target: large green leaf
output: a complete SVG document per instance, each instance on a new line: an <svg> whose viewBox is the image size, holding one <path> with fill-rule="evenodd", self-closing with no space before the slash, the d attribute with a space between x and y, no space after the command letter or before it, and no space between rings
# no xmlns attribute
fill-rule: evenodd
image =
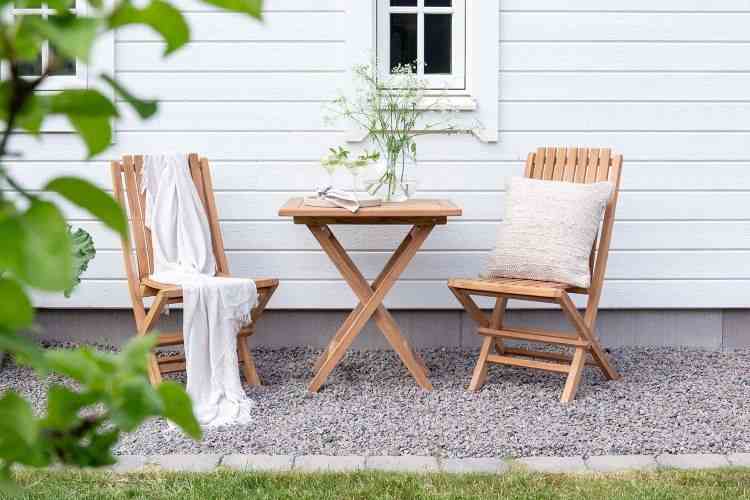
<svg viewBox="0 0 750 500"><path fill-rule="evenodd" d="M44 120L49 110L48 97L37 94L32 94L27 100L17 116L17 125L22 129L35 135L39 135Z"/></svg>
<svg viewBox="0 0 750 500"><path fill-rule="evenodd" d="M119 357L122 367L134 372L145 376L147 373L148 361L148 356L157 343L159 337L155 334L150 334L145 336L132 339L125 345Z"/></svg>
<svg viewBox="0 0 750 500"><path fill-rule="evenodd" d="M56 94L50 97L50 112L65 115L86 144L90 157L103 151L111 145L112 131L111 118L118 115L115 105L105 96L96 90L86 89L69 89Z"/></svg>
<svg viewBox="0 0 750 500"><path fill-rule="evenodd" d="M22 107L16 115L16 125L22 129L35 135L39 134L44 119L49 109L49 102L47 96L35 93L28 96ZM9 81L0 82L0 120L7 121L10 108L11 86Z"/></svg>
<svg viewBox="0 0 750 500"><path fill-rule="evenodd" d="M68 377L80 383L90 385L95 383L106 376L106 375L97 362L87 353L86 349L69 350L58 349L45 351L44 355L48 366L51 370Z"/></svg>
<svg viewBox="0 0 750 500"><path fill-rule="evenodd" d="M54 113L63 114L71 116L104 117L115 117L119 115L115 106L108 97L97 91L92 89L68 89L55 94L50 97L50 111Z"/></svg>
<svg viewBox="0 0 750 500"><path fill-rule="evenodd" d="M22 60L31 61L36 59L40 52L44 39L33 25L28 22L29 18L34 18L40 16L22 16L21 20L18 24L14 42L15 57L20 61Z"/></svg>
<svg viewBox="0 0 750 500"><path fill-rule="evenodd" d="M79 411L87 406L92 404L96 401L96 397L90 393L82 393L76 392L64 386L55 384L50 387L48 391L47 402L47 415L43 424L48 427L53 427L57 430L66 430L79 420Z"/></svg>
<svg viewBox="0 0 750 500"><path fill-rule="evenodd" d="M15 392L9 390L0 401L0 456L5 460L16 461L30 465L46 465L45 457L41 453L41 448L38 442L38 426L29 403Z"/></svg>
<svg viewBox="0 0 750 500"><path fill-rule="evenodd" d="M109 84L121 98L123 98L138 114L143 119L147 119L154 115L157 111L158 107L156 101L150 100L144 100L136 97L132 94L118 82L108 75L102 74L101 78Z"/></svg>
<svg viewBox="0 0 750 500"><path fill-rule="evenodd" d="M20 216L16 214L11 214L10 216L0 217L0 234L3 238L3 243L0 247L0 270L8 270L18 275L23 275L25 241L24 236L24 232Z"/></svg>
<svg viewBox="0 0 750 500"><path fill-rule="evenodd" d="M163 401L145 376L129 376L118 385L118 396L113 403L111 415L112 422L124 431L129 432L138 427L146 418L163 414Z"/></svg>
<svg viewBox="0 0 750 500"><path fill-rule="evenodd" d="M34 199L27 211L18 216L16 225L11 221L1 226L10 226L11 233L19 237L19 242L13 241L9 246L16 248L10 252L10 259L20 259L12 270L19 279L36 288L52 291L61 291L67 289L73 281L72 256L71 243L66 222L57 207L50 202ZM18 224L21 230L19 235Z"/></svg>
<svg viewBox="0 0 750 500"><path fill-rule="evenodd" d="M74 233L70 228L71 234L74 269L74 283L72 287L64 291L66 298L71 296L74 289L80 284L81 276L86 270L90 261L96 256L96 250L91 235L82 228L78 228Z"/></svg>
<svg viewBox="0 0 750 500"><path fill-rule="evenodd" d="M258 19L262 18L262 12L263 0L203 0L205 3L222 8L222 9L232 11L248 14Z"/></svg>
<svg viewBox="0 0 750 500"><path fill-rule="evenodd" d="M73 115L68 115L68 119L85 143L90 157L92 157L105 150L111 145L112 137L112 129L111 120L106 117L97 117Z"/></svg>
<svg viewBox="0 0 750 500"><path fill-rule="evenodd" d="M29 339L28 336L13 332L0 324L0 352L13 352L16 362L26 364L41 372L46 372L46 364L43 357L43 353L37 344Z"/></svg>
<svg viewBox="0 0 750 500"><path fill-rule="evenodd" d="M45 185L44 190L57 193L64 197L71 202L85 209L101 221L124 237L127 237L127 219L120 205L111 196L89 181L75 177L57 177Z"/></svg>
<svg viewBox="0 0 750 500"><path fill-rule="evenodd" d="M54 16L46 18L39 16L23 16L22 27L34 32L53 43L56 48L62 55L79 59L85 62L89 62L91 50L95 40L100 21L96 18L72 15Z"/></svg>
<svg viewBox="0 0 750 500"><path fill-rule="evenodd" d="M200 439L202 434L200 426L192 410L192 403L190 397L185 391L182 385L171 381L165 381L158 385L157 390L162 400L164 409L162 415L181 427L184 432L194 439Z"/></svg>
<svg viewBox="0 0 750 500"><path fill-rule="evenodd" d="M166 44L165 55L170 54L187 43L190 38L190 31L188 25L180 11L165 1L159 0L152 0L149 5L142 9L137 8L129 2L122 2L110 16L109 23L110 29L132 24L145 24L160 34Z"/></svg>
<svg viewBox="0 0 750 500"><path fill-rule="evenodd" d="M21 286L17 281L0 277L0 324L11 330L18 330L30 326L34 316L33 308L29 299Z"/></svg>

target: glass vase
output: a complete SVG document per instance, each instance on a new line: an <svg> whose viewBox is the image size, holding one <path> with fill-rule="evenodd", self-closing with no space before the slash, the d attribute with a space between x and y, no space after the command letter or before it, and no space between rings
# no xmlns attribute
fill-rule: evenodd
<svg viewBox="0 0 750 500"><path fill-rule="evenodd" d="M408 175L416 165L416 160L408 149L402 148L397 151L390 152L386 151L381 155L382 161L378 168L377 175L366 182L366 187L369 194L386 202L404 202L416 195L416 180Z"/></svg>

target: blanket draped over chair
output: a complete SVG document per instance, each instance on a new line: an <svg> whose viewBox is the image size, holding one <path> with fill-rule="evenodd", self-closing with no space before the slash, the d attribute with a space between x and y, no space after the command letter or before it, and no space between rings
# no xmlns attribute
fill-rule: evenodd
<svg viewBox="0 0 750 500"><path fill-rule="evenodd" d="M190 174L187 155L148 155L144 161L143 186L146 196L145 224L151 231L153 242L154 271L150 279L183 287L183 330L187 377L187 391L192 399L197 417L202 426L218 426L248 423L252 418L251 412L253 404L244 391L239 377L237 351L237 335L240 329L251 320L251 312L258 302L257 290L253 280L217 276L208 220L203 206Z"/></svg>

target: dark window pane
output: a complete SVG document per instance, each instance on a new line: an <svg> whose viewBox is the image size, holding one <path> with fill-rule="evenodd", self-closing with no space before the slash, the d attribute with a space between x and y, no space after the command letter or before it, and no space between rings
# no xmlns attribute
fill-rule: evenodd
<svg viewBox="0 0 750 500"><path fill-rule="evenodd" d="M425 7L451 7L452 5L452 0L425 0Z"/></svg>
<svg viewBox="0 0 750 500"><path fill-rule="evenodd" d="M417 14L390 14L391 23L390 34L390 66L391 70L397 66L402 65L410 65L414 66L417 58Z"/></svg>
<svg viewBox="0 0 750 500"><path fill-rule="evenodd" d="M48 61L51 75L76 75L76 60L64 57L57 52L52 44L49 45L49 57Z"/></svg>
<svg viewBox="0 0 750 500"><path fill-rule="evenodd" d="M394 7L416 7L417 5L417 0L390 0L390 5Z"/></svg>
<svg viewBox="0 0 750 500"><path fill-rule="evenodd" d="M451 70L452 52L452 16L444 14L425 14L424 26L425 34L425 74L449 74L453 71Z"/></svg>
<svg viewBox="0 0 750 500"><path fill-rule="evenodd" d="M17 67L19 76L40 76L42 73L42 57L41 52L35 60L23 61L19 61Z"/></svg>

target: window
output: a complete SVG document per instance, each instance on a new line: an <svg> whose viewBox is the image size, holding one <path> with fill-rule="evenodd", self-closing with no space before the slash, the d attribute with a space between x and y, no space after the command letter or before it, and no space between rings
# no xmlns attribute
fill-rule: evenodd
<svg viewBox="0 0 750 500"><path fill-rule="evenodd" d="M500 37L499 32L500 0L348 0L346 4L346 41L345 56L350 66L368 64L376 53L381 76L391 72L391 34L393 33L395 63L415 64L415 60L426 62L423 66L415 65L418 73L430 82L430 86L450 108L467 114L479 124L474 134L480 141L490 143L498 142L499 118ZM362 130L350 129L346 136L348 142L360 142L367 136ZM404 13L405 17L395 16L392 27L392 15Z"/></svg>
<svg viewBox="0 0 750 500"><path fill-rule="evenodd" d="M382 75L390 73L395 67L411 65L416 74L427 81L429 88L437 90L463 90L467 89L466 74L466 0L377 0L377 43L379 71Z"/></svg>
<svg viewBox="0 0 750 500"><path fill-rule="evenodd" d="M49 41L43 41L37 60L25 61L19 64L19 72L21 76L31 78L37 77L46 71L49 75L39 90L59 90L70 87L82 88L87 86L87 67L79 61L61 56ZM40 16L47 19L58 13L41 0L29 0L20 5L17 3L11 10L10 14L14 19L23 16ZM83 11L83 0L78 0L69 11L75 14ZM3 78L7 73L8 69L3 67Z"/></svg>

